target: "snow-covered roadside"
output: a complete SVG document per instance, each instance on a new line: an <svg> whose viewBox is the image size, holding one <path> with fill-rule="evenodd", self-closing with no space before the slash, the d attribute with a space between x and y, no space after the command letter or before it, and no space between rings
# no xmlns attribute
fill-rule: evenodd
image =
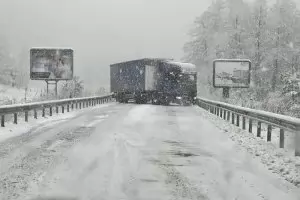
<svg viewBox="0 0 300 200"><path fill-rule="evenodd" d="M29 88L26 93L25 89L21 89L15 88L8 86L0 84L0 105L6 105L18 103L24 103L25 101L25 96L26 98L26 102L30 102L35 99L39 98L39 97L41 93L41 89L35 88Z"/></svg>
<svg viewBox="0 0 300 200"><path fill-rule="evenodd" d="M274 173L278 174L288 181L299 187L300 187L300 158L294 156L291 150L293 134L289 133L285 134L286 144L288 148L284 149L280 149L278 143L278 134L275 134L279 131L274 131L272 134L272 139L276 142L267 142L265 138L265 131L262 131L262 137L260 138L256 137L256 128L254 125L251 134L247 130L243 130L227 121L224 120L196 106L197 109L199 109L199 113L205 118L213 121L215 125L219 128L224 131L224 134L229 134L230 138L246 149L255 158L259 158L262 163L270 170Z"/></svg>
<svg viewBox="0 0 300 200"><path fill-rule="evenodd" d="M63 121L68 120L72 118L81 113L91 110L95 109L104 108L112 105L115 103L106 103L108 104L103 104L93 107L86 108L72 111L71 112L59 113L58 114L54 113L53 116L46 115L43 119L43 117L39 117L38 119L29 118L29 122L28 123L20 119L17 125L12 123L13 122L9 122L5 124L5 127L0 127L0 142L2 142L10 138L18 136L23 134L27 132L31 129L35 127L37 127L41 128L47 126L52 126Z"/></svg>

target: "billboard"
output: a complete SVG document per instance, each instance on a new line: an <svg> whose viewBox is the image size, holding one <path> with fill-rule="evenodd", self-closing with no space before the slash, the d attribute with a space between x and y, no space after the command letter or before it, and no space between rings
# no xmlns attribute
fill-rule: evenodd
<svg viewBox="0 0 300 200"><path fill-rule="evenodd" d="M73 79L73 49L67 49L35 48L31 48L30 51L30 79L33 80L69 80Z"/></svg>
<svg viewBox="0 0 300 200"><path fill-rule="evenodd" d="M216 88L225 88L223 87L232 88L249 88L250 84L250 77L251 61L247 59L217 59L213 61L213 86Z"/></svg>

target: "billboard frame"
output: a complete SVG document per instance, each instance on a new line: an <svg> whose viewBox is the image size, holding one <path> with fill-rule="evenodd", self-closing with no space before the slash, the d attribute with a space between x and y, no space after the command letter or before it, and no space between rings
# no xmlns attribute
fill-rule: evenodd
<svg viewBox="0 0 300 200"><path fill-rule="evenodd" d="M248 59L216 59L214 60L213 61L213 87L216 88L229 88L227 89L232 88L248 88L250 87L251 79L251 72L252 62ZM216 63L219 62L247 62L249 63L249 67L248 82L249 83L248 86L221 86L217 85L216 87L215 82L215 73Z"/></svg>
<svg viewBox="0 0 300 200"><path fill-rule="evenodd" d="M52 47L33 47L31 48L30 49L30 80L40 80L48 82L67 81L72 80L74 76L74 50L71 48ZM32 77L32 71L33 61L32 56L34 51L36 51L37 50L45 51L50 50L70 50L68 51L72 52L72 56L71 60L72 60L71 70L72 72L71 79L59 78L36 78Z"/></svg>

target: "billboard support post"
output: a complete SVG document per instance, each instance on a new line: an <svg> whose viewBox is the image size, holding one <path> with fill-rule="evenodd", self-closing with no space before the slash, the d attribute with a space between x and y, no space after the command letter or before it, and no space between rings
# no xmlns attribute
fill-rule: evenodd
<svg viewBox="0 0 300 200"><path fill-rule="evenodd" d="M49 86L50 84L55 85L55 95L57 99L58 96L58 84L59 80L55 80L52 82L49 80L45 80L47 85L47 97L49 93Z"/></svg>
<svg viewBox="0 0 300 200"><path fill-rule="evenodd" d="M229 87L223 87L223 98L229 98Z"/></svg>
<svg viewBox="0 0 300 200"><path fill-rule="evenodd" d="M48 80L45 80L47 85L47 95L48 97L49 89L49 85Z"/></svg>
<svg viewBox="0 0 300 200"><path fill-rule="evenodd" d="M60 80L56 80L55 83L55 93L57 99L58 96L58 81Z"/></svg>

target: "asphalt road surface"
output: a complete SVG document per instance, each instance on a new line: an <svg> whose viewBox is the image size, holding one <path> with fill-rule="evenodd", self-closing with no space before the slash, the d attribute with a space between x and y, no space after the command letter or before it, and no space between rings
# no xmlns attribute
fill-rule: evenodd
<svg viewBox="0 0 300 200"><path fill-rule="evenodd" d="M228 138L226 134L215 127L214 123L205 118L206 112L196 107L164 106L124 104L111 103L107 106L91 108L75 114L68 119L59 119L55 123L43 122L20 135L6 139L0 143L0 199L6 200L13 199L34 199L122 200L161 200L172 199L185 200L190 199L209 200L300 200L300 193L293 186L275 176Z"/></svg>

